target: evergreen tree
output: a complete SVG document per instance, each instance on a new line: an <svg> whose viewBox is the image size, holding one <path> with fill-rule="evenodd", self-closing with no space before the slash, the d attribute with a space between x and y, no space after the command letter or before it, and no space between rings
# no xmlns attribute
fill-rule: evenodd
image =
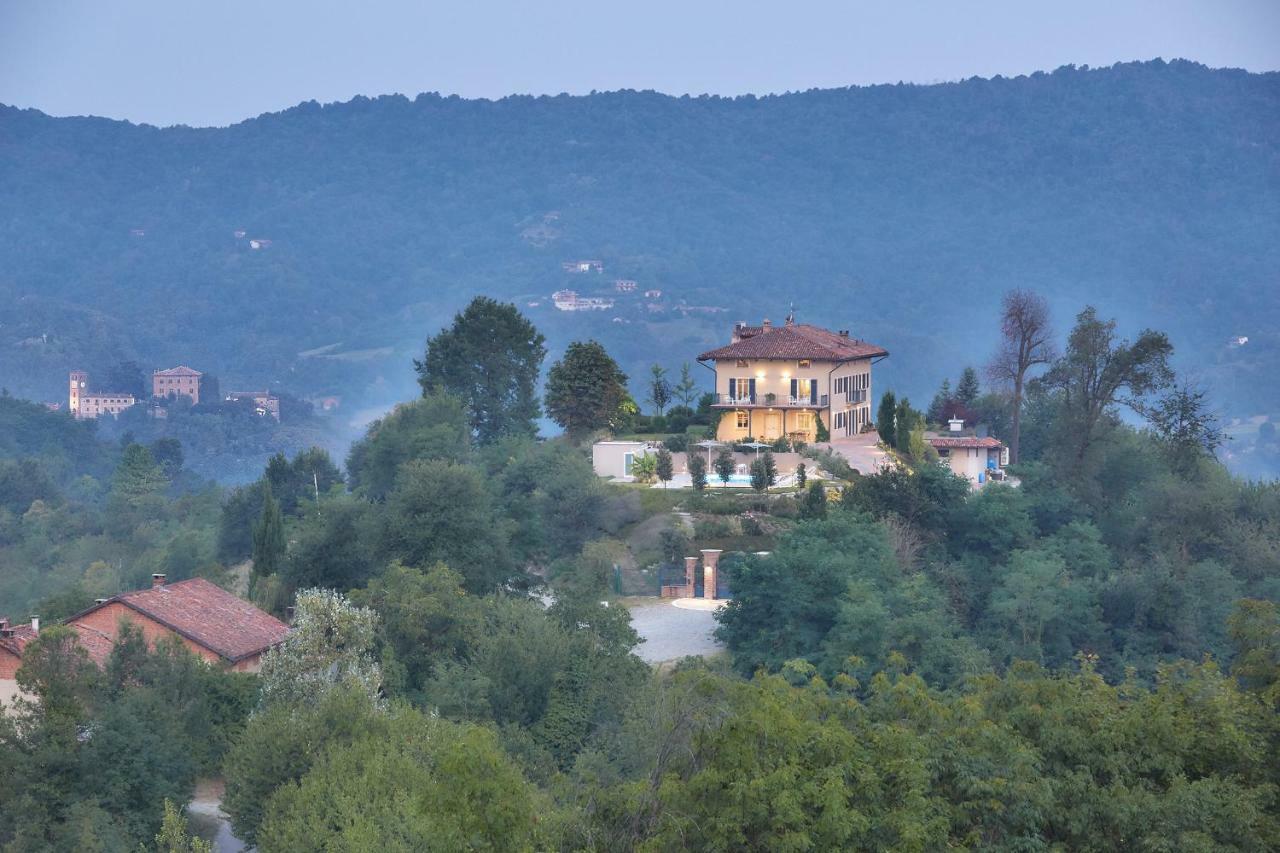
<svg viewBox="0 0 1280 853"><path fill-rule="evenodd" d="M901 452L910 452L911 433L916 428L918 415L911 407L908 399L904 397L897 405L894 417L894 436L893 447Z"/></svg>
<svg viewBox="0 0 1280 853"><path fill-rule="evenodd" d="M630 400L626 390L627 377L601 344L591 339L585 342L573 342L568 346L562 359L554 364L548 374L545 398L548 415L564 429L571 439L578 440L596 430L617 428L626 413L626 407Z"/></svg>
<svg viewBox="0 0 1280 853"><path fill-rule="evenodd" d="M802 517L806 519L821 519L826 517L827 511L827 500L826 491L821 482L815 481L810 483L804 497L800 512Z"/></svg>
<svg viewBox="0 0 1280 853"><path fill-rule="evenodd" d="M666 447L662 447L657 451L656 458L656 468L655 472L657 479L665 485L672 480L674 474L673 465L673 458L671 453Z"/></svg>
<svg viewBox="0 0 1280 853"><path fill-rule="evenodd" d="M895 396L892 391L886 391L882 396L876 415L876 428L881 442L887 446L892 447L896 446L895 441L895 425L896 403Z"/></svg>
<svg viewBox="0 0 1280 853"><path fill-rule="evenodd" d="M776 485L778 472L775 458L771 450L765 450L760 458L762 463L768 487L772 487Z"/></svg>
<svg viewBox="0 0 1280 853"><path fill-rule="evenodd" d="M282 566L286 550L286 542L282 515L279 503L273 496L270 480L264 480L262 486L262 511L253 529L253 548L252 553L255 577L264 577L278 573Z"/></svg>
<svg viewBox="0 0 1280 853"><path fill-rule="evenodd" d="M723 484L727 484L730 480L735 470L735 461L732 452L727 448L722 448L716 456L713 466L716 474Z"/></svg>
<svg viewBox="0 0 1280 853"><path fill-rule="evenodd" d="M958 401L967 408L972 406L981 393L977 371L971 366L966 366L961 373L955 396Z"/></svg>
<svg viewBox="0 0 1280 853"><path fill-rule="evenodd" d="M946 406L953 399L949 379L944 378L940 387L930 404L927 414L928 422L939 424L944 423Z"/></svg>
<svg viewBox="0 0 1280 853"><path fill-rule="evenodd" d="M757 458L750 464L750 480L752 488L759 493L763 493L767 490L769 486L767 470L763 459Z"/></svg>
<svg viewBox="0 0 1280 853"><path fill-rule="evenodd" d="M795 473L797 486L801 489L805 489L808 474L806 465L804 462L800 462L797 467Z"/></svg>
<svg viewBox="0 0 1280 853"><path fill-rule="evenodd" d="M694 450L690 450L688 456L688 466L691 479L691 486L699 493L705 491L707 484L707 465L706 460L701 453Z"/></svg>
<svg viewBox="0 0 1280 853"><path fill-rule="evenodd" d="M536 435L535 421L541 414L535 387L545 352L545 338L513 305L501 303L486 297L477 297L460 313L455 316L452 326L428 340L424 360L414 362L424 395L434 388L442 389L462 400L468 412L469 423L478 443L489 444L506 435Z"/></svg>

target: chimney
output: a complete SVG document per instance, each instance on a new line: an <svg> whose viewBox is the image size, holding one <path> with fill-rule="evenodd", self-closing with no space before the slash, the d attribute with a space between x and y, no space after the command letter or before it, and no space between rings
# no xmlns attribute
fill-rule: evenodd
<svg viewBox="0 0 1280 853"><path fill-rule="evenodd" d="M771 322L768 318L764 318L762 324L762 331L767 332L772 328Z"/></svg>
<svg viewBox="0 0 1280 853"><path fill-rule="evenodd" d="M31 629L33 634L38 635L40 628L40 621L39 616L33 614L30 618Z"/></svg>
<svg viewBox="0 0 1280 853"><path fill-rule="evenodd" d="M948 424L950 432L955 433L960 433L964 426L964 420L959 418L954 417L948 420Z"/></svg>
<svg viewBox="0 0 1280 853"><path fill-rule="evenodd" d="M696 586L696 574L698 559L696 556L687 556L685 559L685 583L687 588L686 597L692 597Z"/></svg>
<svg viewBox="0 0 1280 853"><path fill-rule="evenodd" d="M156 588L164 586L166 581L166 574L162 573L154 573L152 576L152 587Z"/></svg>
<svg viewBox="0 0 1280 853"><path fill-rule="evenodd" d="M848 339L849 337L849 330L845 329L839 331L839 335L841 338Z"/></svg>
<svg viewBox="0 0 1280 853"><path fill-rule="evenodd" d="M718 549L702 549L704 568L704 590L703 597L709 599L717 599L717 577L718 559L722 551Z"/></svg>
<svg viewBox="0 0 1280 853"><path fill-rule="evenodd" d="M741 335L742 330L746 325L745 321L737 321L734 325L731 337L731 342L736 343L740 342L742 338Z"/></svg>
<svg viewBox="0 0 1280 853"><path fill-rule="evenodd" d="M285 614L286 618L285 620L286 624L292 624L294 619L295 613L295 607L291 606L287 606L285 609Z"/></svg>

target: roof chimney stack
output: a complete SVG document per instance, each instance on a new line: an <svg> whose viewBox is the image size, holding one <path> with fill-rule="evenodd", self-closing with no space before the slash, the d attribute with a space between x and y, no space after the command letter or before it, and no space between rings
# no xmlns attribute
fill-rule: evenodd
<svg viewBox="0 0 1280 853"><path fill-rule="evenodd" d="M771 322L768 318L764 318L762 325L762 330L767 332L772 328Z"/></svg>
<svg viewBox="0 0 1280 853"><path fill-rule="evenodd" d="M839 336L842 338L849 339L849 330L839 330Z"/></svg>
<svg viewBox="0 0 1280 853"><path fill-rule="evenodd" d="M965 421L961 418L953 417L948 422L950 432L955 433L960 433L964 426Z"/></svg>
<svg viewBox="0 0 1280 853"><path fill-rule="evenodd" d="M32 632L35 636L39 634L40 626L40 621L39 616L33 614L30 618L30 623Z"/></svg>
<svg viewBox="0 0 1280 853"><path fill-rule="evenodd" d="M152 576L152 587L155 588L164 586L166 579L166 574L162 573L154 573Z"/></svg>

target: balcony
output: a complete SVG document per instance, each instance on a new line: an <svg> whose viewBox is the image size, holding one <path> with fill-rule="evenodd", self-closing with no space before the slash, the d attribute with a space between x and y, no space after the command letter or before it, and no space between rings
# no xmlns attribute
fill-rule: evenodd
<svg viewBox="0 0 1280 853"><path fill-rule="evenodd" d="M795 397L765 393L742 395L716 394L715 408L731 408L760 407L794 409L810 409L827 408L829 404L829 395L820 395L815 402L808 397Z"/></svg>

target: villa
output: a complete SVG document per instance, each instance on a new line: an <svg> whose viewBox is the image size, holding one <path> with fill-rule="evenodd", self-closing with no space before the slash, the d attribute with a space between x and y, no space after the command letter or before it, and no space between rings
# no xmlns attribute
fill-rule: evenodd
<svg viewBox="0 0 1280 853"><path fill-rule="evenodd" d="M847 330L834 331L795 322L790 316L782 326L773 326L767 318L760 326L735 325L729 345L700 354L697 361L714 366L716 386L714 408L722 412L716 431L717 441L738 441L750 436L767 441L783 437L810 442L817 440L819 422L832 437L856 435L873 421L871 406L871 366L890 354L882 347L851 337Z"/></svg>

